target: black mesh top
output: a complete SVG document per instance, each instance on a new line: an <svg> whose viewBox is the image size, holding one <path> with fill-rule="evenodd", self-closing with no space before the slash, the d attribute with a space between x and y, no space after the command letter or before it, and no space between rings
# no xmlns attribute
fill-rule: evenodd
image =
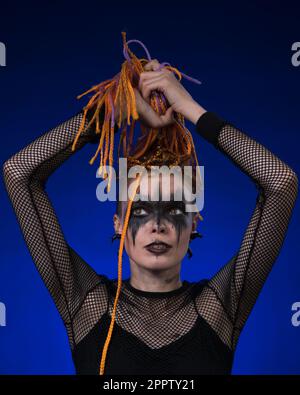
<svg viewBox="0 0 300 395"><path fill-rule="evenodd" d="M254 209L238 250L226 264L210 279L192 282L184 281L180 288L167 292L150 292L132 288L129 279L124 280L117 307L116 320L105 364L105 374L230 374L234 352L242 329L283 244L298 192L298 178L293 170L265 147L214 113L206 112L199 118L195 130L198 136L202 136L244 172L256 186L258 191ZM95 272L67 242L46 191L46 182L50 175L73 154L71 146L84 114L80 112L45 133L7 160L3 166L5 185L32 258L57 307L66 328L77 374L98 374L102 350L110 322L117 285L117 280ZM77 149L98 139L91 128L82 134L78 142Z"/></svg>

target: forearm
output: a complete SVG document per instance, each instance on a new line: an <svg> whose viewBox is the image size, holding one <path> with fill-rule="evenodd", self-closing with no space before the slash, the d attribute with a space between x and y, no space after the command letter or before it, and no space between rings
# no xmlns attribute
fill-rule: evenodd
<svg viewBox="0 0 300 395"><path fill-rule="evenodd" d="M205 301L201 300L198 306L209 305L214 306L212 311L204 311L208 321L224 339L231 349L235 348L241 331L279 253L285 237L298 192L298 178L292 169L269 150L234 126L211 112L205 112L198 120L196 126L196 132L223 153L242 171L255 183L259 191L254 209L239 249L230 260L209 282L209 287L212 293L208 293ZM224 329L224 321L227 328L227 333L231 334L231 340ZM224 314L227 321L223 320ZM217 306L220 300L219 310Z"/></svg>
<svg viewBox="0 0 300 395"><path fill-rule="evenodd" d="M201 105L194 100L190 100L186 102L186 103L183 107L182 115L188 120L194 124L195 125L196 125L198 120L206 111Z"/></svg>
<svg viewBox="0 0 300 395"><path fill-rule="evenodd" d="M284 162L261 144L237 128L229 122L223 119L216 114L211 112L205 112L198 120L196 124L196 132L212 144L223 153L236 165L255 182L255 184L264 190L265 194L275 192L279 190L286 189L291 183L295 183L297 177L294 171Z"/></svg>
<svg viewBox="0 0 300 395"><path fill-rule="evenodd" d="M60 313L65 323L70 323L74 311L87 291L87 285L96 284L98 279L90 268L86 269L86 264L78 258L71 254L52 204L45 190L45 183L50 174L76 151L72 151L72 144L81 123L83 116L81 112L42 135L6 161L3 167L3 175L6 188L26 243L32 258L43 280L55 302ZM90 138L88 133L79 138L77 149L83 146ZM88 274L89 282L85 281Z"/></svg>
<svg viewBox="0 0 300 395"><path fill-rule="evenodd" d="M75 151L72 151L72 144L81 124L83 116L81 112L48 131L37 138L10 158L4 164L4 171L6 175L10 177L27 184L38 181L45 182L49 175L66 160L84 145L88 142L90 138L89 133L84 132L78 141Z"/></svg>

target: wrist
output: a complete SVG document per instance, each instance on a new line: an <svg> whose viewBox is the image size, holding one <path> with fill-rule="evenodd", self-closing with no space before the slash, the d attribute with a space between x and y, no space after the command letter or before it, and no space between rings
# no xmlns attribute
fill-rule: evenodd
<svg viewBox="0 0 300 395"><path fill-rule="evenodd" d="M186 119L187 119L195 125L197 124L197 122L202 115L206 112L207 112L203 107L194 100L191 100L186 104L184 112L182 113Z"/></svg>
<svg viewBox="0 0 300 395"><path fill-rule="evenodd" d="M203 137L209 142L213 144L217 148L219 148L218 141L220 132L225 124L229 123L213 112L206 111L202 116L200 116L197 122L195 130Z"/></svg>

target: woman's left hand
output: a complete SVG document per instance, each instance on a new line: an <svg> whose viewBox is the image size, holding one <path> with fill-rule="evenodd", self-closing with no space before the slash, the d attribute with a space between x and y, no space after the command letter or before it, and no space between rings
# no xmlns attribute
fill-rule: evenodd
<svg viewBox="0 0 300 395"><path fill-rule="evenodd" d="M165 68L158 70L160 66L159 62L155 59L146 64L145 71L141 73L138 87L143 99L147 102L151 109L150 102L150 98L151 92L156 90L162 92L168 101L170 106L167 111L171 115L174 111L179 113L192 122L195 123L205 111L192 97L186 89L185 89L172 72Z"/></svg>

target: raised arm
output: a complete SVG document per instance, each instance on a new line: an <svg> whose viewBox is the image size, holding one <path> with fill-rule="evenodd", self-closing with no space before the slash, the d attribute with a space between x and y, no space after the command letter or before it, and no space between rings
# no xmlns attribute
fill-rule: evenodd
<svg viewBox="0 0 300 395"><path fill-rule="evenodd" d="M81 135L74 152L71 149L74 138L83 118L83 112L81 111L69 119L45 133L7 160L3 166L4 179L7 191L32 258L45 284L48 289L67 328L71 346L74 342L74 327L73 322L74 318L90 290L94 289L102 281L100 276L72 249L66 241L55 213L46 191L46 183L50 175L65 161L88 142L94 142L96 135L90 128ZM98 294L99 298L100 308L105 309L106 303L105 287L100 286ZM82 329L78 328L77 332Z"/></svg>
<svg viewBox="0 0 300 395"><path fill-rule="evenodd" d="M290 167L262 145L228 122L211 112L206 112L201 115L196 123L196 131L225 155L242 171L247 175L257 188L258 192L254 210L242 239L240 247L229 262L209 281L206 289L199 297L197 303L199 312L210 324L229 347L234 349L242 329L251 311L283 244L298 192L298 177Z"/></svg>

